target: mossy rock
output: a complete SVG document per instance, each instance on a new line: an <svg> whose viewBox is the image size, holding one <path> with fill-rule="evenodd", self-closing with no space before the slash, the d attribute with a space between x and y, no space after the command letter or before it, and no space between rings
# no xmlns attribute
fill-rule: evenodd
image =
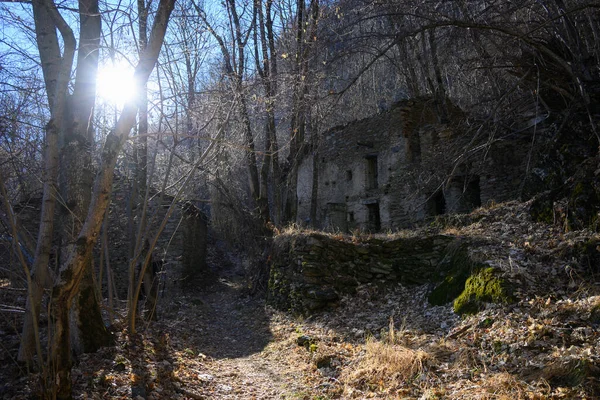
<svg viewBox="0 0 600 400"><path fill-rule="evenodd" d="M469 274L467 273L460 273L449 275L429 294L428 300L431 305L437 306L447 304L454 299L464 290L464 286Z"/></svg>
<svg viewBox="0 0 600 400"><path fill-rule="evenodd" d="M476 313L482 309L485 303L510 303L514 301L508 282L501 278L495 268L484 268L475 272L466 280L464 290L454 301L454 311L458 314L472 314Z"/></svg>
<svg viewBox="0 0 600 400"><path fill-rule="evenodd" d="M470 259L466 248L462 242L458 241L449 246L448 252L444 260L440 263L441 269L445 269L443 264L450 262L449 271L444 279L429 295L428 300L431 305L444 305L456 299L463 291L465 287L465 283L471 274L474 268L474 264Z"/></svg>

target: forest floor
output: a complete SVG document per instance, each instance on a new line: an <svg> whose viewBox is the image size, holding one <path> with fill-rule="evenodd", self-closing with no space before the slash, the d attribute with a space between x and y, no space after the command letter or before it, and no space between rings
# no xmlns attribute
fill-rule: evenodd
<svg viewBox="0 0 600 400"><path fill-rule="evenodd" d="M458 317L449 306L430 306L425 299L433 287L371 284L360 286L355 295L343 298L337 308L302 319L271 308L260 297L247 295L242 262L218 249L211 249L210 263L218 274L210 283L190 289L169 285L159 306L159 322L140 324L138 334L130 335L116 323L116 346L81 356L73 370L75 399L364 399L600 399L600 322L599 247L593 248L586 258L577 257L577 249L598 239L597 233L582 231L565 233L557 227L531 222L525 204L513 203L481 210L430 229L453 235L481 238L481 246L473 250L485 255L488 262L520 282L513 305L490 305L474 316ZM0 397L7 399L30 398L35 391L35 375L27 375L14 361L18 344L16 313L3 313L0 322ZM10 296L23 296L2 280L1 304L11 304Z"/></svg>

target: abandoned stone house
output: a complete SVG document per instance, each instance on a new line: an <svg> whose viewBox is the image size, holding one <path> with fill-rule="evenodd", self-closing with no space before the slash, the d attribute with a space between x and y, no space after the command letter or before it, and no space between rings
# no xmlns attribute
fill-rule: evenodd
<svg viewBox="0 0 600 400"><path fill-rule="evenodd" d="M309 223L317 228L344 232L356 230L375 232L408 228L440 214L467 212L483 204L517 198L521 189L527 165L529 142L525 135L508 140L489 140L489 136L478 141L461 132L464 113L451 104L444 107L445 112L439 112L440 108L431 97L400 101L385 111L371 117L333 128L323 133L318 148L302 160L299 170L298 189L298 224ZM314 195L316 214L311 222L311 204Z"/></svg>

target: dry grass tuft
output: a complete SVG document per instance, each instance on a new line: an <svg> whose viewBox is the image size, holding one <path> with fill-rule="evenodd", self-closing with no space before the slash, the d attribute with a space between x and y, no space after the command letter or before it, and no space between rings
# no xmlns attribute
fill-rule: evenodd
<svg viewBox="0 0 600 400"><path fill-rule="evenodd" d="M373 340L369 340L366 345L366 367L376 373L380 371L387 375L394 375L404 380L409 380L425 372L427 365L431 360L428 354L421 350L414 350L398 345L385 343Z"/></svg>
<svg viewBox="0 0 600 400"><path fill-rule="evenodd" d="M416 380L423 380L426 373L434 361L433 357L428 353L422 350L413 350L397 344L368 339L366 344L364 357L354 367L344 372L341 378L347 388L357 388L361 390L380 390L393 391Z"/></svg>
<svg viewBox="0 0 600 400"><path fill-rule="evenodd" d="M513 375L503 372L484 377L473 384L461 385L462 387L458 390L453 392L450 398L459 399L494 400L516 400L536 398L533 393L529 392L525 383L518 381Z"/></svg>
<svg viewBox="0 0 600 400"><path fill-rule="evenodd" d="M450 370L457 374L465 370L469 371L485 369L479 358L476 349L468 348L462 348L457 350L456 356L454 361L451 366Z"/></svg>

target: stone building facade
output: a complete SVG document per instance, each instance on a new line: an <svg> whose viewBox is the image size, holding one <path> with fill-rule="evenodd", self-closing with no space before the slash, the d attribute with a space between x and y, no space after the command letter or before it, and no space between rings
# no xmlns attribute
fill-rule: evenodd
<svg viewBox="0 0 600 400"><path fill-rule="evenodd" d="M346 232L356 230L375 232L401 229L419 224L436 215L467 212L483 204L518 198L526 169L530 141L525 134L508 141L490 140L490 136L479 133L479 137L463 134L465 123L464 113L448 102L443 109L432 97L400 101L387 110L368 118L330 129L321 135L319 146L300 163L298 185L298 223L323 229ZM314 200L316 207L315 221L311 221L311 204Z"/></svg>

